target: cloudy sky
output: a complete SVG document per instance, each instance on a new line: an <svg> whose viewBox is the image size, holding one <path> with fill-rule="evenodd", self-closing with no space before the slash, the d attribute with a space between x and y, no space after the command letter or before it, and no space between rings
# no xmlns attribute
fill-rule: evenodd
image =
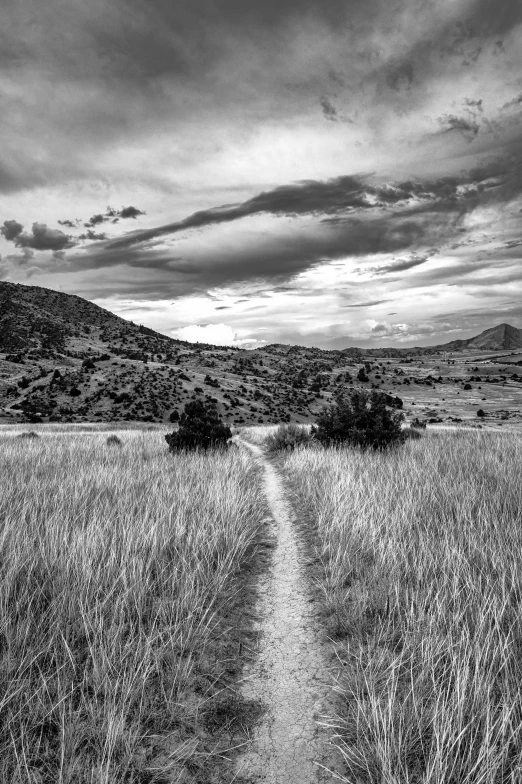
<svg viewBox="0 0 522 784"><path fill-rule="evenodd" d="M183 339L251 346L278 341L325 347L430 344L466 337L504 321L522 328L522 3L518 0L91 0L3 0L0 30L0 278L81 295L125 317Z"/></svg>

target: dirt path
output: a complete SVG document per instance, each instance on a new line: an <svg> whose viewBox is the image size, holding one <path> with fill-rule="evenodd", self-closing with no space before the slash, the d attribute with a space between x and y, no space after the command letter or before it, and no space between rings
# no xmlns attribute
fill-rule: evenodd
<svg viewBox="0 0 522 784"><path fill-rule="evenodd" d="M241 693L248 699L260 699L267 707L267 711L256 731L250 749L238 760L237 779L270 784L310 784L344 780L323 768L342 771L328 744L328 730L318 724L322 715L333 713L334 707L329 701L332 679L327 663L328 659L314 615L314 606L303 574L299 550L282 484L277 472L258 446L241 441L263 465L265 490L273 518L277 540L271 570L260 586L258 607L260 638L259 656L246 675Z"/></svg>

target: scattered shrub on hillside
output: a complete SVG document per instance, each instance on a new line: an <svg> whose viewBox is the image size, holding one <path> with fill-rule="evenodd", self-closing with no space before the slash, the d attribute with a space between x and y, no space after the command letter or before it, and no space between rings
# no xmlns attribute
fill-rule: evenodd
<svg viewBox="0 0 522 784"><path fill-rule="evenodd" d="M387 408L385 395L374 391L370 393L360 389L347 396L341 394L337 396L335 403L324 408L318 417L315 438L324 445L344 444L366 448L381 449L404 443L405 437L401 427L405 415Z"/></svg>
<svg viewBox="0 0 522 784"><path fill-rule="evenodd" d="M484 418L486 415L483 409L478 409L477 412L477 417L482 418Z"/></svg>
<svg viewBox="0 0 522 784"><path fill-rule="evenodd" d="M119 446L119 447L123 445L123 443L119 437L113 434L112 434L106 439L106 444L110 446Z"/></svg>
<svg viewBox="0 0 522 784"><path fill-rule="evenodd" d="M76 387L72 387L69 393L71 397L76 397L81 395L81 391Z"/></svg>
<svg viewBox="0 0 522 784"><path fill-rule="evenodd" d="M366 382L369 380L364 367L361 367L358 372L357 377L358 380L362 382Z"/></svg>
<svg viewBox="0 0 522 784"><path fill-rule="evenodd" d="M169 420L171 423L178 422L180 418L179 412L177 410L173 410L169 416Z"/></svg>
<svg viewBox="0 0 522 784"><path fill-rule="evenodd" d="M214 401L197 399L186 404L180 417L179 431L164 436L171 452L183 449L204 449L220 447L227 447L227 442L232 436L230 428L220 418Z"/></svg>
<svg viewBox="0 0 522 784"><path fill-rule="evenodd" d="M266 437L264 443L268 451L273 453L282 450L292 450L296 447L308 444L312 440L312 435L308 429L304 426L293 423L288 424L280 424L277 429Z"/></svg>

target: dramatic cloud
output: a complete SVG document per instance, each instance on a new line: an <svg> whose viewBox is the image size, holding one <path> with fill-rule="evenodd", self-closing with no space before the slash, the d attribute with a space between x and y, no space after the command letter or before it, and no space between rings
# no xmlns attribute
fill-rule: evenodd
<svg viewBox="0 0 522 784"><path fill-rule="evenodd" d="M13 220L6 220L0 232L7 240L13 241L17 247L30 248L37 250L61 250L72 247L74 244L70 237L59 230L51 229L44 223L33 223L31 233L24 232L22 225Z"/></svg>
<svg viewBox="0 0 522 784"><path fill-rule="evenodd" d="M125 219L134 219L146 213L133 206L123 207L119 210L116 210L109 206L105 213L98 213L92 216L84 225L87 228L95 226L109 221L112 223L117 223L120 218ZM67 225L73 225L69 220L68 222L62 222Z"/></svg>
<svg viewBox="0 0 522 784"><path fill-rule="evenodd" d="M23 225L14 220L6 220L0 230L0 233L4 236L6 240L11 241L15 241L23 231Z"/></svg>
<svg viewBox="0 0 522 784"><path fill-rule="evenodd" d="M138 209L133 206L123 207L119 212L116 213L118 217L125 219L131 218L134 219L140 216L145 214L144 212Z"/></svg>
<svg viewBox="0 0 522 784"><path fill-rule="evenodd" d="M98 241L107 239L107 234L103 232L96 233L91 228L85 233L83 233L78 236L78 240L85 240Z"/></svg>
<svg viewBox="0 0 522 784"><path fill-rule="evenodd" d="M2 102L0 169L2 274L19 283L26 281L112 302L136 300L151 306L146 317L167 333L187 325L203 330L226 308L227 326L244 341L263 330L263 337L336 346L357 335L368 345L383 338L413 341L416 325L446 324L445 311L462 312L461 324L475 329L478 320L465 320L467 311L499 312L521 294L520 210L522 206L522 4L517 0L440 0L435 3L331 0L276 0L173 3L169 0L68 0L65 14L62 0L7 2L0 30L0 98ZM173 304L159 314L155 309L167 296ZM372 328L389 323L390 334Z"/></svg>

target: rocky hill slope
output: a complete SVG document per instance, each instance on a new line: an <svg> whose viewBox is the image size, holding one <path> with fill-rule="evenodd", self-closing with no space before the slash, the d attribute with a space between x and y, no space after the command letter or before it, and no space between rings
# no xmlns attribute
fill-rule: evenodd
<svg viewBox="0 0 522 784"><path fill-rule="evenodd" d="M77 422L88 421L123 421L175 422L187 401L199 396L214 398L223 417L232 425L285 421L309 422L339 391L357 388L378 389L388 394L390 403L400 405L403 398L407 412L435 417L452 394L459 407L470 395L469 404L474 406L485 397L476 397L464 385L470 373L478 369L442 359L445 351L505 351L522 346L521 331L505 324L495 327L472 339L419 350L415 360L408 357L415 349L349 349L338 351L275 344L251 351L182 342L121 318L81 298L46 289L0 282L0 421L34 421ZM486 382L501 384L500 404L504 398L506 384L520 385L512 364L508 376L498 376L500 366L479 368Z"/></svg>

